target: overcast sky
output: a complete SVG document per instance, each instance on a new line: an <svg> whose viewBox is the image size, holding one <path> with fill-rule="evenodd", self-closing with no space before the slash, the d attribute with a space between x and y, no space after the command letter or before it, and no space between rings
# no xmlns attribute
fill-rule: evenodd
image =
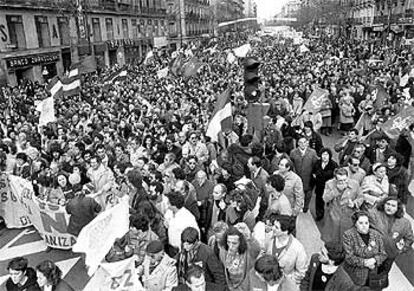
<svg viewBox="0 0 414 291"><path fill-rule="evenodd" d="M279 12L280 12L282 6L288 2L290 0L256 0L256 1L258 8L258 17L261 18L268 18L273 16Z"/></svg>

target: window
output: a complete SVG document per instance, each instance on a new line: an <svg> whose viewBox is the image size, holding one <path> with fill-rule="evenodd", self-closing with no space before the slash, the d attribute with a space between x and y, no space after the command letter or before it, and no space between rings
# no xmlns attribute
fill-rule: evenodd
<svg viewBox="0 0 414 291"><path fill-rule="evenodd" d="M136 19L132 19L131 21L132 31L132 35L133 39L137 39L138 37L138 30L137 21Z"/></svg>
<svg viewBox="0 0 414 291"><path fill-rule="evenodd" d="M26 43L24 29L23 25L22 16L18 15L6 15L7 26L9 32L10 44L16 48L26 48Z"/></svg>
<svg viewBox="0 0 414 291"><path fill-rule="evenodd" d="M35 21L37 33L38 37L39 47L49 47L51 44L50 35L47 17L41 16L35 16Z"/></svg>
<svg viewBox="0 0 414 291"><path fill-rule="evenodd" d="M102 36L100 24L100 19L98 18L92 18L92 19L93 37L95 42L101 42L102 40Z"/></svg>
<svg viewBox="0 0 414 291"><path fill-rule="evenodd" d="M60 44L65 46L70 45L70 38L69 23L68 18L64 17L59 17L57 18L60 41Z"/></svg>
<svg viewBox="0 0 414 291"><path fill-rule="evenodd" d="M112 18L106 18L105 20L106 32L108 41L109 40L114 39L114 37L113 22Z"/></svg>
<svg viewBox="0 0 414 291"><path fill-rule="evenodd" d="M155 36L159 36L159 33L158 20L154 20L154 28Z"/></svg>
<svg viewBox="0 0 414 291"><path fill-rule="evenodd" d="M128 20L126 19L122 19L122 25L123 37L124 39L128 39L129 38L128 25Z"/></svg>

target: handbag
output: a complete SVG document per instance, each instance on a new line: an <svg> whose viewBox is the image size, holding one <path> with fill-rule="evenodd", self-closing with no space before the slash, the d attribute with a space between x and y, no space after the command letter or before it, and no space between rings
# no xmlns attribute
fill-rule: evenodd
<svg viewBox="0 0 414 291"><path fill-rule="evenodd" d="M389 283L388 276L388 272L379 272L378 267L375 268L369 271L368 280L369 287L374 290L380 290L384 288L388 287Z"/></svg>

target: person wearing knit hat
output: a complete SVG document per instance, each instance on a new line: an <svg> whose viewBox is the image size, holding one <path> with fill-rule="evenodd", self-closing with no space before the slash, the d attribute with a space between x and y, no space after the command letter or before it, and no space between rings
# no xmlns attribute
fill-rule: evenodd
<svg viewBox="0 0 414 291"><path fill-rule="evenodd" d="M146 250L146 255L144 260L142 264L137 269L137 273L143 283L145 290L171 290L178 285L177 271L176 266L176 261L167 255L164 251L164 246L161 241L157 240L153 240L148 243Z"/></svg>

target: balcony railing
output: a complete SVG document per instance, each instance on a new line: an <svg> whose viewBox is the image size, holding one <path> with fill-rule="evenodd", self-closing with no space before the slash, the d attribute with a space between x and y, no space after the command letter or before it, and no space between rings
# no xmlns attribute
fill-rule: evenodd
<svg viewBox="0 0 414 291"><path fill-rule="evenodd" d="M69 8L74 7L73 1L69 0L0 0L0 6L19 7L38 8Z"/></svg>

